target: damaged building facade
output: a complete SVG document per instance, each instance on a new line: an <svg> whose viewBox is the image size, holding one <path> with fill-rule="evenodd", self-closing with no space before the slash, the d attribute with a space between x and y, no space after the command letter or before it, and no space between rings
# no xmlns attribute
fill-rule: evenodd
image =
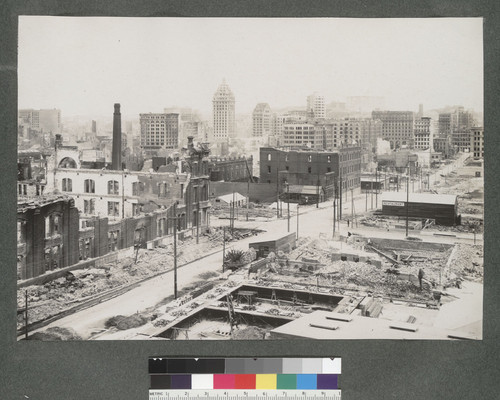
<svg viewBox="0 0 500 400"><path fill-rule="evenodd" d="M19 199L17 207L17 273L18 279L27 279L41 275L49 271L61 268L77 263L79 258L78 251L79 216L73 200L67 196L54 196L36 201Z"/></svg>
<svg viewBox="0 0 500 400"><path fill-rule="evenodd" d="M337 187L343 190L348 190L360 187L361 165L361 149L359 146L343 147L334 152L318 151L286 151L274 148L260 148L260 182L279 185L283 193L287 182L290 185L321 186L330 198L333 194L333 188L336 182Z"/></svg>

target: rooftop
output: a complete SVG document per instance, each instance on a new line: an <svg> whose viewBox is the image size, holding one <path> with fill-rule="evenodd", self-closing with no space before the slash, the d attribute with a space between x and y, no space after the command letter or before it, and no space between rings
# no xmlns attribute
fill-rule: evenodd
<svg viewBox="0 0 500 400"><path fill-rule="evenodd" d="M415 203L445 204L451 205L455 205L457 201L457 195L434 194L430 193L409 193L409 201ZM407 192L382 192L381 197L382 201L393 201L406 202L407 198Z"/></svg>
<svg viewBox="0 0 500 400"><path fill-rule="evenodd" d="M433 327L392 321L383 319L366 317L348 314L341 314L333 312L323 311L315 311L311 313L281 326L271 331L272 336L279 337L318 339L401 339L409 340L430 339L445 339L458 338L462 337L467 339L472 338L469 334L456 331Z"/></svg>

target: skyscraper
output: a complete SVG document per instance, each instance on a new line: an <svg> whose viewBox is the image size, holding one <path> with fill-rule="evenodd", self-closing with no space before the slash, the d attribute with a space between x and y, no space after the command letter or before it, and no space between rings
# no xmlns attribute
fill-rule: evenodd
<svg viewBox="0 0 500 400"><path fill-rule="evenodd" d="M224 80L219 86L213 97L213 119L214 129L213 133L215 141L224 141L235 135L235 98L233 93Z"/></svg>
<svg viewBox="0 0 500 400"><path fill-rule="evenodd" d="M258 103L253 112L253 136L256 137L269 136L272 132L272 117L271 110L270 106L266 103Z"/></svg>
<svg viewBox="0 0 500 400"><path fill-rule="evenodd" d="M410 111L372 111L372 119L379 119L382 123L382 139L390 141L391 149L398 149L404 147L413 148L414 144L414 113Z"/></svg>
<svg viewBox="0 0 500 400"><path fill-rule="evenodd" d="M168 114L164 113L150 113L148 114L140 114L141 138L141 147L148 153L155 154L155 152L162 148L171 150L178 148L179 124L179 114L173 113Z"/></svg>
<svg viewBox="0 0 500 400"><path fill-rule="evenodd" d="M325 113L325 101L323 96L317 93L315 93L307 97L307 111L310 112L312 111L314 115L314 118L325 118L326 114Z"/></svg>

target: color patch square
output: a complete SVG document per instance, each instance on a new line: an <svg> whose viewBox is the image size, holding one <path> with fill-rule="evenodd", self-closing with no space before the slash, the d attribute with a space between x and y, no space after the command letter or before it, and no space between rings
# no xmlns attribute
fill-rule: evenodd
<svg viewBox="0 0 500 400"><path fill-rule="evenodd" d="M191 389L213 389L214 387L214 379L213 374L193 374L192 377L192 385Z"/></svg>
<svg viewBox="0 0 500 400"><path fill-rule="evenodd" d="M280 358L264 358L263 361L263 369L257 372L264 374L281 374L282 372L282 359Z"/></svg>
<svg viewBox="0 0 500 400"><path fill-rule="evenodd" d="M256 374L256 389L276 389L277 381L277 375L275 374Z"/></svg>
<svg viewBox="0 0 500 400"><path fill-rule="evenodd" d="M235 376L235 389L255 389L256 387L256 375L254 374L238 374L236 375Z"/></svg>
<svg viewBox="0 0 500 400"><path fill-rule="evenodd" d="M225 373L238 374L245 374L245 359L235 358L230 358L225 360Z"/></svg>
<svg viewBox="0 0 500 400"><path fill-rule="evenodd" d="M151 381L151 385L150 388L153 389L170 389L171 385L171 376L169 375L151 375L150 377Z"/></svg>
<svg viewBox="0 0 500 400"><path fill-rule="evenodd" d="M245 359L244 362L244 372L247 374L252 374L250 373L258 374L258 373L262 374L264 370L264 359L256 358L254 359Z"/></svg>
<svg viewBox="0 0 500 400"><path fill-rule="evenodd" d="M171 375L171 389L191 389L191 375Z"/></svg>
<svg viewBox="0 0 500 400"><path fill-rule="evenodd" d="M299 374L303 372L302 369L302 359L298 358L285 358L284 360L283 358L282 373L285 374Z"/></svg>
<svg viewBox="0 0 500 400"><path fill-rule="evenodd" d="M295 390L297 385L297 379L296 374L278 374L277 377L277 389L290 389Z"/></svg>
<svg viewBox="0 0 500 400"><path fill-rule="evenodd" d="M341 374L341 358L336 357L332 359L326 358L323 359L322 372L322 373L331 374Z"/></svg>
<svg viewBox="0 0 500 400"><path fill-rule="evenodd" d="M338 389L338 380L337 382L338 375L334 374L319 374L317 377L317 389Z"/></svg>
<svg viewBox="0 0 500 400"><path fill-rule="evenodd" d="M214 389L233 389L235 386L235 375L231 374L213 374Z"/></svg>
<svg viewBox="0 0 500 400"><path fill-rule="evenodd" d="M317 375L315 374L298 374L297 377L297 389L317 389Z"/></svg>
<svg viewBox="0 0 500 400"><path fill-rule="evenodd" d="M315 374L322 373L322 364L323 362L322 358L304 358L302 361L302 373L307 374Z"/></svg>
<svg viewBox="0 0 500 400"><path fill-rule="evenodd" d="M155 358L150 358L148 362L149 366L149 372L150 374L155 373L166 373L167 371L167 359Z"/></svg>

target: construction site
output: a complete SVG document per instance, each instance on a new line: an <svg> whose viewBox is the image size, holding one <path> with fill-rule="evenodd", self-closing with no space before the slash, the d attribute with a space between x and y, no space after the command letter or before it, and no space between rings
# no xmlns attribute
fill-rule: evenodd
<svg viewBox="0 0 500 400"><path fill-rule="evenodd" d="M462 221L460 225L444 226L427 219L406 219L381 214L380 204L372 209L354 213L354 207L346 210L341 221L332 219L332 204L311 205L292 209L288 220L286 203L282 208L283 218L276 218L276 209L252 204L237 211L220 205L213 210L211 228L196 238L188 235L177 243L177 260L180 289L172 293L173 280L177 283L177 275L172 276L173 245L171 236L155 247L122 251L111 261L91 269L76 269L53 281L18 289L18 325L20 337L26 324L24 304L28 304L28 323L42 322L28 338L47 340L189 340L328 339L482 339L483 247L482 239L484 206L482 178L471 176L466 166L435 178L432 189L441 195L458 194L458 208ZM135 290L145 304L130 304L122 298ZM121 299L123 306L108 307L105 313L98 311L112 298ZM362 211L366 201L365 194L358 194L352 199ZM94 319L84 324L75 318L93 310Z"/></svg>

